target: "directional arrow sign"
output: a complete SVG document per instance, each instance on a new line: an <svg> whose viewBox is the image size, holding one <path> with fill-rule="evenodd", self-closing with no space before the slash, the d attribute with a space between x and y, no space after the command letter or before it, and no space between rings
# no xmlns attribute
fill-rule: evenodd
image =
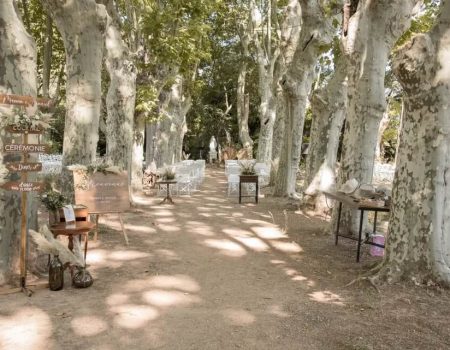
<svg viewBox="0 0 450 350"><path fill-rule="evenodd" d="M0 186L4 189L12 191L27 192L38 191L42 191L44 188L44 183L38 182L8 182Z"/></svg>
<svg viewBox="0 0 450 350"><path fill-rule="evenodd" d="M44 98L39 98L35 99L34 97L30 96L12 95L0 94L0 104L17 105L24 106L28 106L32 105L36 102L39 107L49 107L53 104L52 100Z"/></svg>
<svg viewBox="0 0 450 350"><path fill-rule="evenodd" d="M6 166L7 169L12 172L38 172L42 170L42 163L7 163Z"/></svg>
<svg viewBox="0 0 450 350"><path fill-rule="evenodd" d="M9 153L48 153L49 151L49 146L44 144L5 144L3 148L4 152Z"/></svg>
<svg viewBox="0 0 450 350"><path fill-rule="evenodd" d="M5 128L8 132L12 133L21 134L42 134L44 131L42 127L37 125L24 126L13 124L14 125L10 125Z"/></svg>

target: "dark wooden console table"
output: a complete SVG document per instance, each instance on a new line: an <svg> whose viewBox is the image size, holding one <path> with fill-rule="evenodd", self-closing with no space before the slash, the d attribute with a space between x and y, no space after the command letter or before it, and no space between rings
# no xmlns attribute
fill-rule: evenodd
<svg viewBox="0 0 450 350"><path fill-rule="evenodd" d="M255 184L256 188L254 197L255 199L255 203L258 203L259 185L258 179L258 175L240 175L239 178L240 178L239 185L239 204L241 204L242 200L242 198L247 197L253 197L253 195L249 196L243 196L242 193L242 184L245 183L251 184Z"/></svg>

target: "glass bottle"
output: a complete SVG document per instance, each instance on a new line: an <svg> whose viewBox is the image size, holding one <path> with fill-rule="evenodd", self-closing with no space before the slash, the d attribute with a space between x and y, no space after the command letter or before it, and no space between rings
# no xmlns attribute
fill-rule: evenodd
<svg viewBox="0 0 450 350"><path fill-rule="evenodd" d="M54 255L53 259L50 261L49 268L49 289L53 291L63 290L64 280L64 267L61 261L60 260L58 255Z"/></svg>

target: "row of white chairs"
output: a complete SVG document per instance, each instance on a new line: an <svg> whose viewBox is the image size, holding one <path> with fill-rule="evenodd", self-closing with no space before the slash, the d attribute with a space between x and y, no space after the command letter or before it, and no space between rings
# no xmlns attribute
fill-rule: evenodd
<svg viewBox="0 0 450 350"><path fill-rule="evenodd" d="M238 195L239 191L239 175L241 174L242 166L252 164L254 168L256 175L258 175L258 179L259 187L266 186L269 184L270 178L270 166L265 163L259 163L254 160L245 160L241 161L237 160L225 160L225 173L227 177L227 192L228 196ZM245 184L245 191L248 192L256 191L256 186L253 184Z"/></svg>

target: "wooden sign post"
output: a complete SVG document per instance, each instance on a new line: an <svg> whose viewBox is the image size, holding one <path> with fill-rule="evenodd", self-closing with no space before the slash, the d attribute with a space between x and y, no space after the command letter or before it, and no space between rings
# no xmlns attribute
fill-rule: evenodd
<svg viewBox="0 0 450 350"><path fill-rule="evenodd" d="M16 134L22 134L22 144L6 144L3 148L3 152L10 153L18 153L22 154L22 161L19 163L9 163L5 165L9 171L21 173L21 182L8 182L2 185L2 189L21 192L21 228L20 251L20 289L31 297L32 291L28 289L26 284L27 272L26 258L27 252L27 227L28 221L27 208L28 192L42 190L44 186L42 183L28 181L28 172L36 172L42 169L42 163L28 163L29 153L47 153L48 149L48 145L34 144L28 144L28 134L41 134L44 130L38 127L18 125L11 125L6 128L8 132ZM24 106L34 105L36 103L40 106L49 106L52 104L46 99L39 99L36 101L33 97L29 96L8 95L0 94L0 104Z"/></svg>

